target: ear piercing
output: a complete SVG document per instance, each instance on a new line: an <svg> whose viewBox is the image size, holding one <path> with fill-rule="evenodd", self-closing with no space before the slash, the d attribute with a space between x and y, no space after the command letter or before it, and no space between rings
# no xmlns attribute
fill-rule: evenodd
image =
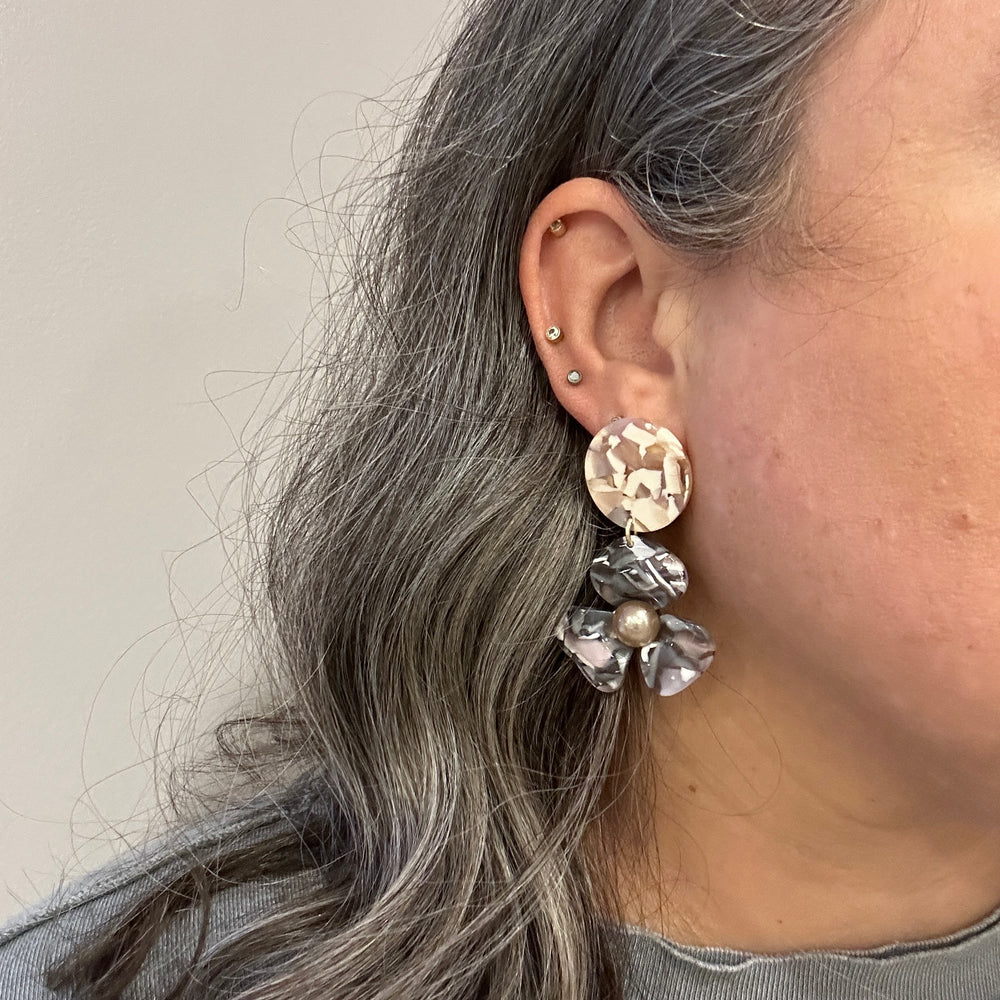
<svg viewBox="0 0 1000 1000"><path fill-rule="evenodd" d="M551 343L556 344L563 340L564 334L558 326L552 325L545 332L545 338ZM572 370L567 373L567 381L571 384L576 385L580 383L582 379L581 373L576 370Z"/></svg>
<svg viewBox="0 0 1000 1000"><path fill-rule="evenodd" d="M549 233L555 237L560 237L564 235L566 231L566 226L561 218L557 218L549 225L548 229ZM558 326L552 325L545 332L546 339L551 343L556 344L563 340L563 333ZM568 382L573 385L578 385L582 379L581 373L577 370L571 370L566 377Z"/></svg>

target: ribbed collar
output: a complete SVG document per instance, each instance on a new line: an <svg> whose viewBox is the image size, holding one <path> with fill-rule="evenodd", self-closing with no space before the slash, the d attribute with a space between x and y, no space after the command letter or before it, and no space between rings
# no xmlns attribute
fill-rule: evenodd
<svg viewBox="0 0 1000 1000"><path fill-rule="evenodd" d="M627 954L626 1000L877 1000L1000 1000L1000 909L974 925L943 937L920 942L892 944L864 951L808 951L779 955L758 954L721 948L681 945L638 927L619 928Z"/></svg>

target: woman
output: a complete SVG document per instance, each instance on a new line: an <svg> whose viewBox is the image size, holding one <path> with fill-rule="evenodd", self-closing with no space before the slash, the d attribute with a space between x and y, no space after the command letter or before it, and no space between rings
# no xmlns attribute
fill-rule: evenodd
<svg viewBox="0 0 1000 1000"><path fill-rule="evenodd" d="M1000 230L1000 15L988 0L491 0L472 10L412 124L358 248L353 300L339 310L269 527L258 583L274 632L267 660L286 677L284 701L248 729L259 763L295 777L101 872L8 928L0 953L3 996L321 998L839 997L982 998L1000 996L1000 577L1000 410L1000 284L992 261ZM621 457L641 488L608 497L609 468ZM647 480L636 454L655 454L663 480Z"/></svg>

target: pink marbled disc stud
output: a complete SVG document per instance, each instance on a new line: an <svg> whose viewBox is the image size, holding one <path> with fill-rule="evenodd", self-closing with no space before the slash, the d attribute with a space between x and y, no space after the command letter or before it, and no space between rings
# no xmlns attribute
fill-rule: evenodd
<svg viewBox="0 0 1000 1000"><path fill-rule="evenodd" d="M624 417L611 422L594 436L585 458L585 477L589 491L597 507L614 523L624 528L630 517L634 519L634 530L641 533L659 530L675 520L687 504L691 490L691 465L680 442L669 430L640 419Z"/></svg>

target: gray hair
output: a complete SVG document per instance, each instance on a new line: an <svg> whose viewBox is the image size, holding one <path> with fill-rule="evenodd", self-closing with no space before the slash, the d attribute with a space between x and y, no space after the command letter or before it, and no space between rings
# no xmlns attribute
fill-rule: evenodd
<svg viewBox="0 0 1000 1000"><path fill-rule="evenodd" d="M304 382L274 499L254 509L262 553L252 583L255 621L269 623L263 659L284 681L284 708L270 719L277 758L308 765L294 807L325 877L323 888L196 959L179 996L197 998L253 968L239 995L246 1000L415 1000L477 997L576 1000L620 995L618 960L606 928L618 915L613 864L602 846L640 818L627 793L640 781L649 692L631 685L613 698L596 693L551 641L554 625L567 605L590 601L585 575L603 533L582 484L581 461L589 436L558 407L532 346L518 286L518 251L529 215L548 191L569 178L588 174L614 183L658 240L697 259L713 262L776 231L794 202L796 136L811 66L863 6L858 0L487 0L472 5L393 157L365 197L377 205L358 231L348 296L337 299L314 375ZM114 928L62 970L63 982L87 983L94 998L116 997L141 962L142 921L132 912L133 949L122 949ZM262 859L302 853L299 842L273 842L245 865L259 874ZM187 877L203 888L220 866L206 863ZM229 883L240 874L238 851L226 869Z"/></svg>

